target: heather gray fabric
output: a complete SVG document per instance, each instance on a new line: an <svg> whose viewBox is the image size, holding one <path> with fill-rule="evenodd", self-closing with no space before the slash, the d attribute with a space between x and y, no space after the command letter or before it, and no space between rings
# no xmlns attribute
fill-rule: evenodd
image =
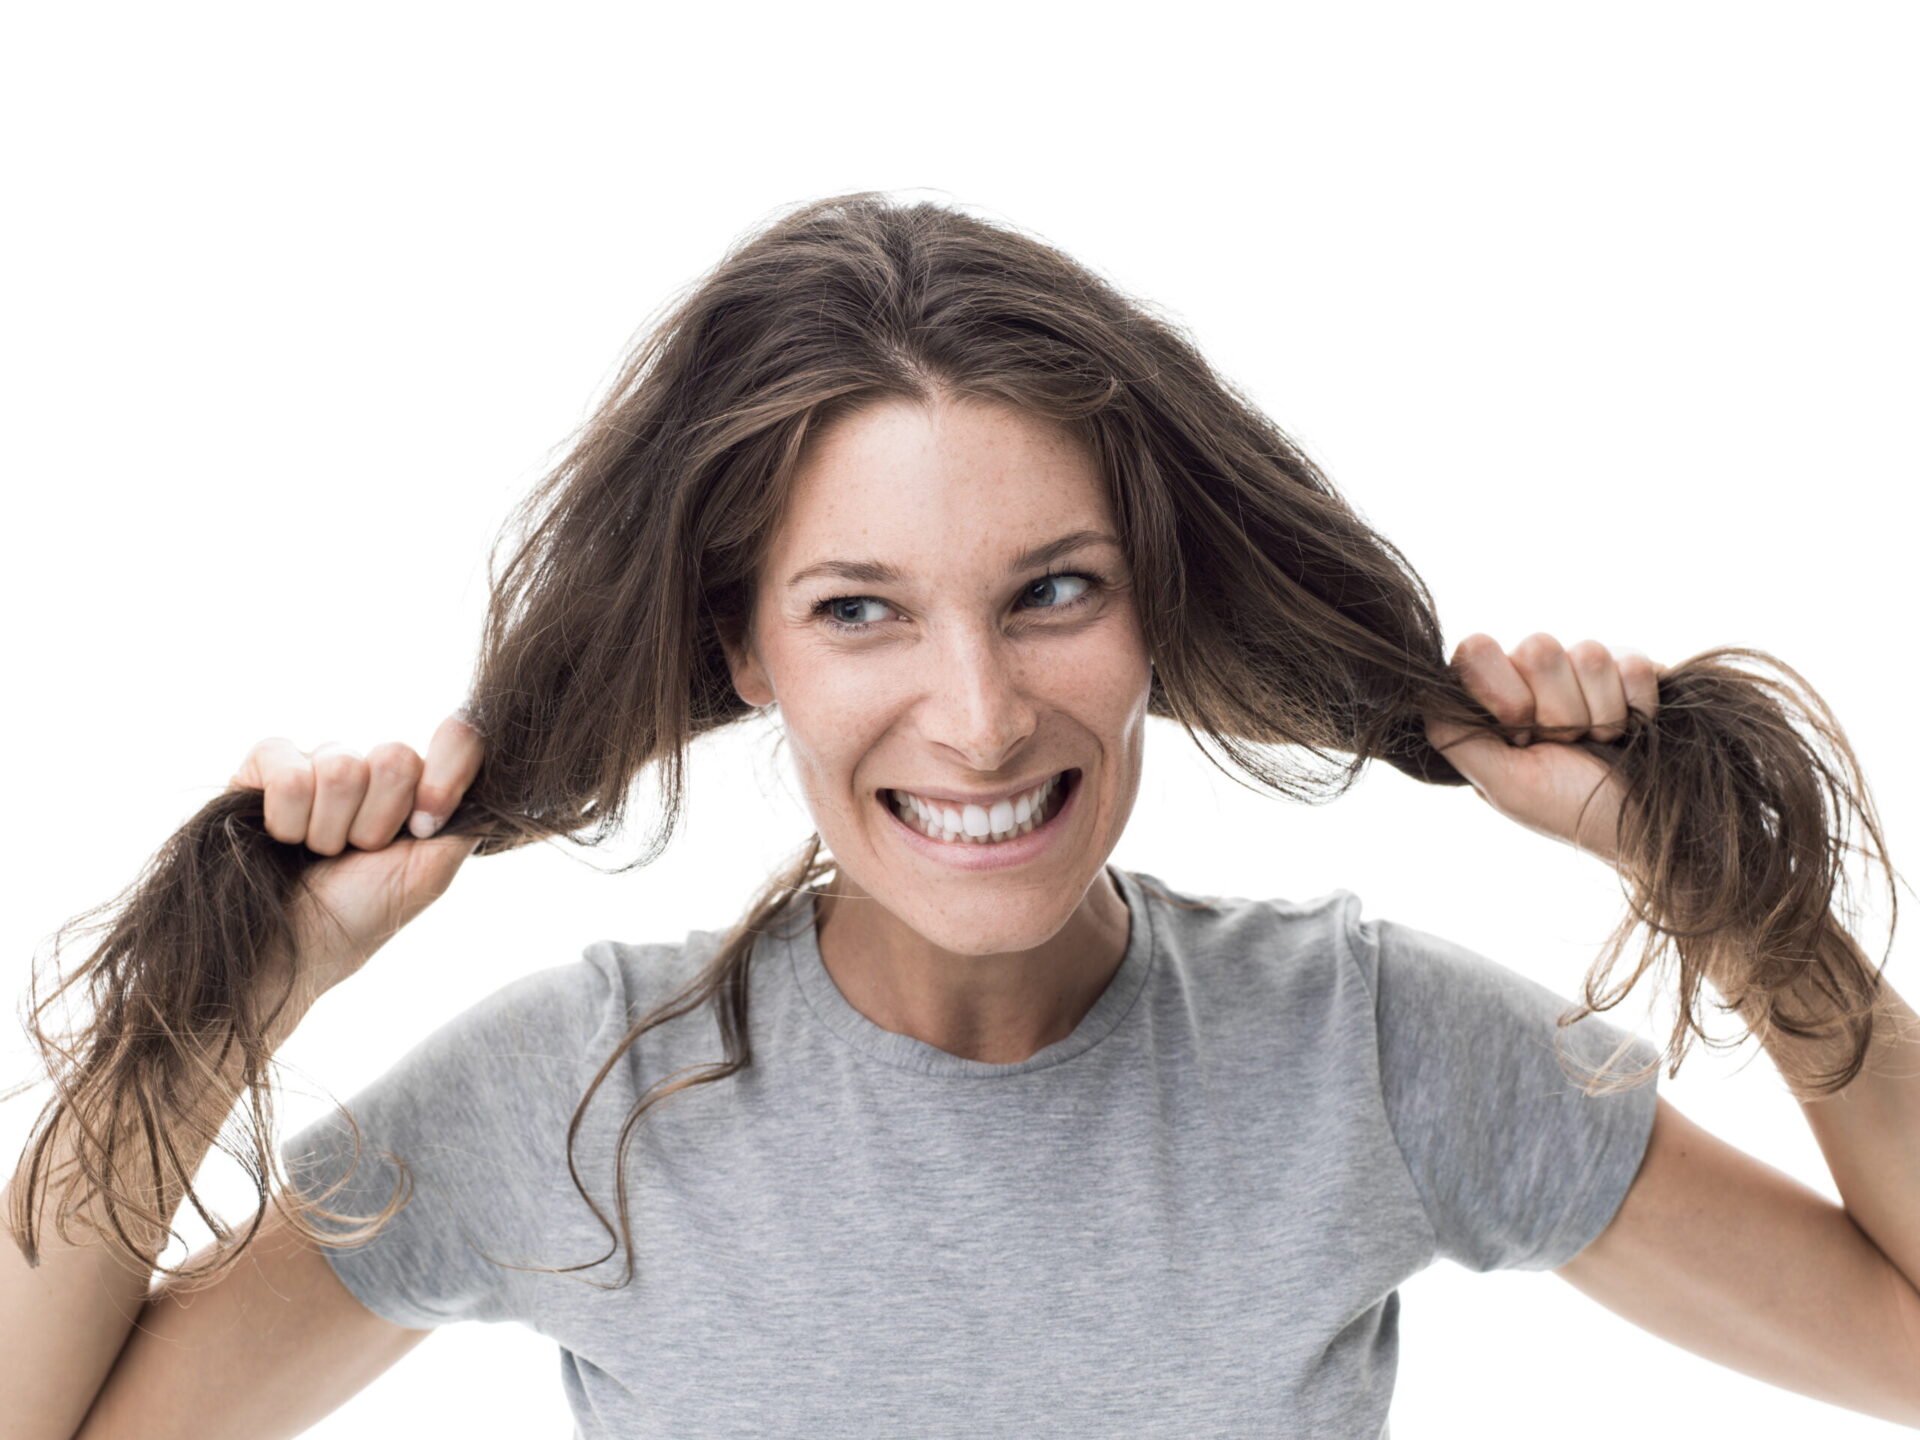
<svg viewBox="0 0 1920 1440"><path fill-rule="evenodd" d="M553 1339L580 1437L885 1436L1384 1437L1397 1361L1398 1286L1441 1255L1475 1271L1558 1267L1606 1228L1636 1172L1652 1125L1655 1085L1589 1099L1562 1072L1552 1050L1563 999L1528 977L1431 934L1361 914L1350 890L1303 902L1217 898L1210 909L1174 908L1208 898L1111 866L1132 915L1124 963L1074 1033L1018 1064L972 1062L876 1026L845 1001L820 961L807 896L757 941L750 986L751 1068L665 1100L634 1130L626 1169L638 1273L627 1289L593 1289L621 1276L611 1156L619 1122L648 1083L725 1054L709 1009L649 1031L593 1099L574 1150L581 1177L617 1232L609 1239L572 1187L564 1147L574 1104L628 1026L693 974L721 937L696 930L682 944L594 942L580 959L518 978L435 1031L347 1104L370 1143L337 1207L368 1214L386 1201L396 1177L375 1146L409 1160L416 1188L408 1207L367 1247L327 1252L343 1283L373 1311L406 1327L515 1320ZM352 1136L329 1116L287 1140L281 1155L306 1194L346 1172ZM1591 1017L1560 1034L1573 1056L1598 1064L1624 1041L1633 1067L1655 1059L1650 1042ZM547 1276L491 1265L474 1246L510 1262L591 1268Z"/></svg>

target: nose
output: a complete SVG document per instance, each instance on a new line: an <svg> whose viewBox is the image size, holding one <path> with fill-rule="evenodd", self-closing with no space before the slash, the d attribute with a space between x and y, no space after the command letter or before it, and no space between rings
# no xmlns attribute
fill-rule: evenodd
<svg viewBox="0 0 1920 1440"><path fill-rule="evenodd" d="M955 751L971 768L990 772L1001 769L1036 729L1037 709L1028 692L1021 660L993 636L970 631L955 635L949 644L937 648L933 671L928 680L927 737Z"/></svg>

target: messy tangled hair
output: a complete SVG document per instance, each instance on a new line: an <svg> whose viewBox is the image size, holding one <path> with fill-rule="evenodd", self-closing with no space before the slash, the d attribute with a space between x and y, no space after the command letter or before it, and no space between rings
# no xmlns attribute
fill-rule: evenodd
<svg viewBox="0 0 1920 1440"><path fill-rule="evenodd" d="M650 326L560 460L510 517L519 538L493 587L467 707L486 745L483 765L441 834L477 834L482 857L554 837L593 847L620 831L637 776L655 766L663 812L634 868L658 858L684 806L684 756L694 738L756 713L734 692L720 638L745 632L757 568L808 435L883 398L1001 403L1062 423L1097 457L1136 587L1152 668L1149 712L1179 723L1224 773L1309 804L1341 795L1373 759L1433 785L1467 782L1425 738L1425 714L1509 737L1449 666L1433 599L1402 553L1365 523L1297 444L1207 363L1181 328L1037 238L949 207L861 191L803 205L740 242ZM1698 653L1662 673L1655 717L1632 711L1617 742L1579 742L1625 781L1615 847L1628 909L1562 1025L1619 1003L1651 966L1677 955L1679 1012L1665 1054L1673 1075L1694 1036L1719 1049L1695 1014L1709 979L1753 1032L1837 1041L1838 1064L1784 1077L1807 1097L1838 1092L1860 1071L1871 1042L1880 975L1831 912L1843 851L1871 854L1894 880L1859 765L1830 711L1798 674L1762 652L1727 647ZM174 1178L224 1246L232 1234L201 1205L163 1137L187 1123L186 1083L239 1048L253 1153L241 1156L265 1203L277 1170L267 1077L273 1004L269 957L290 938L289 908L317 854L267 834L260 790L228 789L173 834L127 893L62 928L108 913L104 940L59 991L87 978L94 1018L68 1049L33 1027L58 1090L20 1164L8 1223L31 1264L45 1161L59 1126L74 1130L77 1161L58 1225L101 1195L105 1241L143 1270L153 1262L127 1237L126 1217L171 1231L145 1200ZM648 1090L621 1126L615 1189L632 1278L625 1159L631 1129L655 1103L749 1066L748 963L754 938L835 867L816 833L762 889L698 976L632 1027L595 1076L568 1129L568 1166L586 1106L625 1051L652 1027L711 1003L727 1058ZM350 1237L309 1229L303 1197L283 1192L292 1226L332 1246L369 1241L408 1198L403 1180L389 1205L366 1225ZM1638 926L1649 932L1632 974L1606 996L1601 988ZM255 1229L200 1270L162 1269L187 1281L219 1269L252 1239ZM1848 844L1852 812L1863 816L1872 848Z"/></svg>

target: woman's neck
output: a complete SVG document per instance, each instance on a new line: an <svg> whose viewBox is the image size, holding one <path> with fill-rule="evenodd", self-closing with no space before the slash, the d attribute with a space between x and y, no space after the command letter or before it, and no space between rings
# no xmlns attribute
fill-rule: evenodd
<svg viewBox="0 0 1920 1440"><path fill-rule="evenodd" d="M1130 935L1130 911L1104 865L1077 909L1053 936L1032 949L998 954L960 954L941 948L843 878L835 884L836 895L818 897L818 943L822 961L837 988L854 1008L882 1029L912 1037L947 1053L985 1063L1016 1063L1071 1034L1107 987L1125 957Z"/></svg>

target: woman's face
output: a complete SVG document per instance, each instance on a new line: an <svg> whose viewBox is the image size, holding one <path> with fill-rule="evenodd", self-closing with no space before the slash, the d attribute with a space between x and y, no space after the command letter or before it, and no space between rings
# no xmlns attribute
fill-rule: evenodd
<svg viewBox="0 0 1920 1440"><path fill-rule="evenodd" d="M962 955L1030 950L1055 935L1079 906L1120 836L1138 793L1150 676L1149 658L1097 463L1063 427L1012 408L970 401L921 406L889 399L811 436L779 530L763 563L746 653L728 646L736 691L751 705L777 704L811 814L840 871L842 893L867 896L935 945Z"/></svg>

